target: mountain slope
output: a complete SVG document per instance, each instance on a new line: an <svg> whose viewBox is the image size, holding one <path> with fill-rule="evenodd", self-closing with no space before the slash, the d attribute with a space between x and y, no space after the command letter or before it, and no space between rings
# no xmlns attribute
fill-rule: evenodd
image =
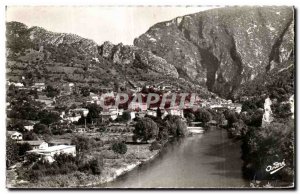
<svg viewBox="0 0 300 194"><path fill-rule="evenodd" d="M63 82L74 82L77 86L104 87L113 87L116 82L124 87L140 86L161 83L172 85L188 91L195 91L210 96L208 90L226 98L234 98L243 94L248 83L256 83L261 84L260 80L264 75L272 73L272 69L285 68L294 62L294 7L230 7L215 9L175 18L169 21L159 23L154 25L145 33L134 40L134 47L121 44L115 45L108 42L98 46L94 41L71 34L51 32L39 27L29 28L20 22L8 22L6 34L7 38L7 78L13 81L22 81L28 84L39 81L44 81L50 84L59 85Z"/></svg>
<svg viewBox="0 0 300 194"><path fill-rule="evenodd" d="M8 22L6 34L7 38L6 46L7 50L7 77L12 81L23 81L30 85L34 82L47 82L47 84L60 85L61 82L73 82L80 86L105 87L113 87L117 81L120 85L124 85L128 82L151 81L155 78L160 79L169 80L175 83L179 75L173 65L167 63L165 59L159 57L148 51L132 46L120 45L113 45L107 42L99 46L94 41L77 36L72 34L58 33L51 32L39 27L35 27L29 28L24 24L17 22Z"/></svg>
<svg viewBox="0 0 300 194"><path fill-rule="evenodd" d="M150 28L147 32L134 40L134 45L150 51L164 59L175 66L180 76L190 81L200 85L206 85L209 90L228 98L233 97L240 85L254 79L259 73L263 73L268 71L276 65L285 61L293 51L294 45L294 12L292 7L229 7L225 8L215 9L175 18L172 20L156 24Z"/></svg>

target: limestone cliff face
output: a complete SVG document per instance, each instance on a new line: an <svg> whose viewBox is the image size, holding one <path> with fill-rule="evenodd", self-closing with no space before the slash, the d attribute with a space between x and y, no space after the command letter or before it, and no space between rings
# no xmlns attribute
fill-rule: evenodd
<svg viewBox="0 0 300 194"><path fill-rule="evenodd" d="M180 77L200 85L205 84L209 90L217 93L224 97L231 97L241 84L253 79L258 75L266 72L288 59L293 51L294 45L294 11L292 7L229 7L227 8L221 8L175 18L169 21L156 24L153 26L144 34L135 39L134 45L147 50L160 57L176 67Z"/></svg>
<svg viewBox="0 0 300 194"><path fill-rule="evenodd" d="M33 27L29 29L29 36L30 40L36 44L43 45L49 44L57 47L62 44L70 45L74 48L80 49L81 52L91 55L96 56L97 54L97 43L92 40L83 38L79 36L74 34L60 33L51 32L39 27Z"/></svg>
<svg viewBox="0 0 300 194"><path fill-rule="evenodd" d="M7 78L13 81L22 81L22 77L30 77L29 83L40 81L58 84L65 81L69 82L73 82L81 86L94 86L98 87L105 86L113 86L115 82L124 83L132 81L137 82L141 81L153 84L160 79L170 81L170 78L174 83L178 77L178 73L175 67L162 58L153 54L152 52L133 46L129 46L121 44L116 45L106 42L100 46L93 41L73 34L51 32L39 27L33 27L29 28L24 24L17 22L8 22L6 26L7 70Z"/></svg>
<svg viewBox="0 0 300 194"><path fill-rule="evenodd" d="M174 78L178 78L178 73L175 67L167 62L166 60L160 57L153 54L153 53L134 46L130 46L121 44L115 45L109 42L104 42L104 44L99 47L99 51L100 55L104 57L105 59L110 60L117 65L124 66L124 68L140 68L144 69L146 74L149 71L155 72L163 76L168 76Z"/></svg>

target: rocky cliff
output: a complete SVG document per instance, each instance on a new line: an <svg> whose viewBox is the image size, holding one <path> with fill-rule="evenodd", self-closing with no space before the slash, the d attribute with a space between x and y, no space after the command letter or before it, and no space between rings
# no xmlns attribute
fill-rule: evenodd
<svg viewBox="0 0 300 194"><path fill-rule="evenodd" d="M107 41L102 45L98 45L93 41L76 35L63 33L55 33L39 27L35 27L29 28L24 24L17 22L8 22L6 34L7 38L6 46L7 48L7 75L9 80L16 81L24 81L29 84L35 82L44 82L53 83L57 85L62 82L73 82L82 86L113 87L117 81L121 85L128 83L148 82L151 84L160 79L171 81L175 83L178 77L178 73L175 67L162 58L150 52L134 46L129 46L121 44L115 45Z"/></svg>
<svg viewBox="0 0 300 194"><path fill-rule="evenodd" d="M149 51L163 58L169 63L175 66L180 77L200 85L206 85L208 89L224 97L232 98L240 85L256 78L259 74L263 74L269 71L277 65L285 62L293 54L294 42L294 11L293 7L230 7L215 9L175 18L172 20L156 24L150 28L147 32L134 40L134 45Z"/></svg>
<svg viewBox="0 0 300 194"><path fill-rule="evenodd" d="M234 98L239 93L238 89L243 88L244 95L247 87L240 87L248 83L260 83L261 78L266 74L274 69L284 69L294 63L293 55L294 45L294 7L230 7L215 9L175 18L169 21L159 23L154 25L145 33L134 40L134 46L120 44L114 45L108 42L98 46L94 41L71 34L51 32L39 27L30 28L19 22L7 22L6 41L7 53L7 78L16 81L25 80L30 82L43 81L58 83L66 81L88 86L113 86L117 81L126 86L126 83L154 84L160 82L178 86L182 89L196 91L209 94L208 90L226 98Z"/></svg>

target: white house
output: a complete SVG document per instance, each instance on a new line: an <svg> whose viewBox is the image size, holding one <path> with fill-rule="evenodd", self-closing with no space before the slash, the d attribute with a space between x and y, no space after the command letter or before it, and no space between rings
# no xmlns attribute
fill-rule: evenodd
<svg viewBox="0 0 300 194"><path fill-rule="evenodd" d="M147 110L147 113L145 114L156 117L157 115L157 111L151 110Z"/></svg>
<svg viewBox="0 0 300 194"><path fill-rule="evenodd" d="M34 153L39 155L46 160L51 163L54 161L54 155L57 154L63 154L61 153L71 154L74 156L76 156L76 146L74 145L58 145L54 146L49 146L51 147L45 146L45 147L28 151L26 152L29 153Z"/></svg>
<svg viewBox="0 0 300 194"><path fill-rule="evenodd" d="M24 87L23 83L13 83L14 86L19 87Z"/></svg>
<svg viewBox="0 0 300 194"><path fill-rule="evenodd" d="M23 127L28 131L29 131L33 130L33 126L35 125L27 125Z"/></svg>
<svg viewBox="0 0 300 194"><path fill-rule="evenodd" d="M81 115L85 116L86 117L89 111L88 109L84 108L76 108L78 109L73 109L69 110L68 116L64 116L65 120L73 122L77 122L81 117Z"/></svg>
<svg viewBox="0 0 300 194"><path fill-rule="evenodd" d="M82 133L86 132L86 129L84 128L78 128L74 130L76 131L74 132Z"/></svg>
<svg viewBox="0 0 300 194"><path fill-rule="evenodd" d="M98 101L100 99L98 95L94 93L90 92L90 98L94 101Z"/></svg>
<svg viewBox="0 0 300 194"><path fill-rule="evenodd" d="M184 118L183 110L178 107L171 107L167 109L167 110L170 115L179 116L183 118Z"/></svg>
<svg viewBox="0 0 300 194"><path fill-rule="evenodd" d="M117 119L118 115L120 115L120 113L118 109L119 108L110 108L101 112L102 120L107 120L111 118L113 120ZM123 112L122 113L123 115Z"/></svg>
<svg viewBox="0 0 300 194"><path fill-rule="evenodd" d="M137 110L146 111L148 108L147 103L133 102L133 101L129 104L128 109L133 110Z"/></svg>
<svg viewBox="0 0 300 194"><path fill-rule="evenodd" d="M15 131L7 131L8 134L11 139L19 141L23 139L23 135L19 132Z"/></svg>
<svg viewBox="0 0 300 194"><path fill-rule="evenodd" d="M46 88L45 83L36 83L31 87L37 89L37 91L41 91L45 89Z"/></svg>

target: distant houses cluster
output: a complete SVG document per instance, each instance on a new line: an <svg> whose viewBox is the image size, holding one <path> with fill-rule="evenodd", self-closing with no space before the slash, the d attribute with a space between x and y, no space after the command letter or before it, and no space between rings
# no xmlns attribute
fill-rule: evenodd
<svg viewBox="0 0 300 194"><path fill-rule="evenodd" d="M217 98L202 99L196 98L195 103L192 107L189 102L185 102L184 107L180 107L179 105L174 105L166 107L153 106L149 107L146 102L130 102L126 108L113 105L109 105L101 111L98 116L101 124L106 124L105 130L109 132L123 131L132 132L133 126L128 123L136 118L141 118L147 115L150 116L157 117L159 112L162 119L169 115L178 116L184 119L184 109L197 108L195 109L208 108L218 111L225 109L233 110L237 112L241 112L241 105L233 103L229 100L225 100ZM61 123L67 123L69 124L79 122L80 119L86 119L89 113L89 109L85 106L91 104L101 105L105 100L103 95L114 100L117 94L112 88L104 88L105 93L97 93L89 92L89 95L85 97L81 105L77 105L66 110L54 110L55 106L59 99L59 98L46 96L44 92L47 87L44 83L35 83L29 87L25 87L23 83L7 82L7 85L13 85L22 90L34 90L40 93L38 97L33 100L44 104L46 109L50 111L55 111L59 113ZM53 162L54 154L65 153L76 155L76 146L65 142L46 142L38 140L39 141L24 141L22 133L15 131L8 131L8 137L20 143L27 143L31 145L32 149L26 153L36 153L50 162ZM155 86L147 86L143 87L134 86L130 92L134 94L148 89L162 91L166 93L179 90L178 88L165 84L158 84ZM74 83L62 83L61 90L59 96L65 96L70 95L77 89ZM72 128L72 132L79 133L93 133L100 129L94 126L88 126L76 125L76 127ZM198 126L190 126L190 130L196 133L202 133L203 129ZM125 113L129 120L126 124L122 123L118 123L117 119L122 117ZM34 124L23 126L28 131L32 131ZM143 94L144 99L146 94Z"/></svg>

